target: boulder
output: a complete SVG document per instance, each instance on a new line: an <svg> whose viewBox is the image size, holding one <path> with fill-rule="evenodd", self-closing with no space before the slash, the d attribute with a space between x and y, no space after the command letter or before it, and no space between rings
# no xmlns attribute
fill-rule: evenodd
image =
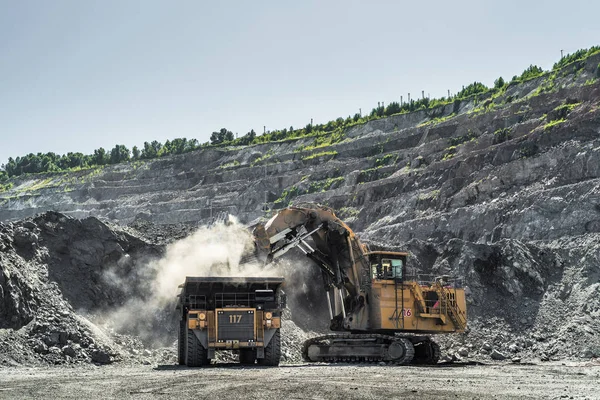
<svg viewBox="0 0 600 400"><path fill-rule="evenodd" d="M506 360L507 358L507 356L497 350L494 349L491 354L491 358L494 360Z"/></svg>
<svg viewBox="0 0 600 400"><path fill-rule="evenodd" d="M94 362L100 364L108 364L112 363L112 359L109 353L102 349L96 349L92 351L91 356L92 362Z"/></svg>

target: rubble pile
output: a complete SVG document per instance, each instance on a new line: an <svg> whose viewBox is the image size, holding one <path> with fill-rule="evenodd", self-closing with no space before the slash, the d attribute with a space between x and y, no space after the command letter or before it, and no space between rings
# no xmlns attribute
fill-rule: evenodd
<svg viewBox="0 0 600 400"><path fill-rule="evenodd" d="M140 265L162 254L166 243L191 231L191 227L161 227L140 221L125 229L105 223L93 217L77 220L56 212L47 212L36 217L13 223L0 223L0 365L73 364L95 363L176 364L176 315L173 302L162 309L150 309L141 299L150 296ZM301 362L301 345L308 335L292 321L288 309L282 331L282 362ZM115 310L137 307L149 321L141 327L128 323L129 314L114 314ZM230 352L219 352L217 362L236 362L238 356Z"/></svg>
<svg viewBox="0 0 600 400"><path fill-rule="evenodd" d="M154 354L148 354L140 342L125 335L109 335L83 315L105 312L122 304L130 295L142 293L144 289L136 286L134 265L136 260L160 254L160 248L146 243L122 231L114 229L94 218L78 220L53 212L48 212L34 218L15 223L0 223L0 365L47 363L51 364L106 363L131 360L143 362L147 358L155 359ZM129 286L120 288L108 281L106 273L109 269L128 282Z"/></svg>
<svg viewBox="0 0 600 400"><path fill-rule="evenodd" d="M292 319L290 310L286 309L283 314L282 318L281 339L281 344L282 352L281 359L282 363L299 363L303 362L302 351L303 342L317 334L312 334L301 329Z"/></svg>

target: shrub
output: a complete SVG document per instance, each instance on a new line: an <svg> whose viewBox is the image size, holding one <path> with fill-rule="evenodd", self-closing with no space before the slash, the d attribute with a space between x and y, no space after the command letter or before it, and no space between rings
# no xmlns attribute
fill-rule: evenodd
<svg viewBox="0 0 600 400"><path fill-rule="evenodd" d="M497 78L494 83L494 88L499 89L503 88L506 84L503 78L501 77Z"/></svg>
<svg viewBox="0 0 600 400"><path fill-rule="evenodd" d="M554 64L553 69L558 69L563 67L571 63L578 61L583 60L590 56L595 54L600 53L600 46L594 46L589 49L581 49L571 54L568 54L560 59L557 63Z"/></svg>
<svg viewBox="0 0 600 400"><path fill-rule="evenodd" d="M543 74L544 72L542 68L535 65L531 65L525 70L524 70L520 77L513 77L513 81L520 82L522 82L536 78Z"/></svg>
<svg viewBox="0 0 600 400"><path fill-rule="evenodd" d="M490 89L489 88L480 82L474 82L466 87L462 87L464 88L455 96L458 98L464 98L473 95L486 92Z"/></svg>

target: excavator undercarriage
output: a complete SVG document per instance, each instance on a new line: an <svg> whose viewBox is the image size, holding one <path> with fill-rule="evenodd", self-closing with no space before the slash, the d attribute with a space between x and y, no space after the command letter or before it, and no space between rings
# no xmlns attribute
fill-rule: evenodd
<svg viewBox="0 0 600 400"><path fill-rule="evenodd" d="M379 334L334 334L321 336L309 339L303 345L303 356L306 361L317 362L357 362L362 363L367 362L389 362L397 365L418 364L436 364L440 357L440 347L428 337L422 336L403 336Z"/></svg>

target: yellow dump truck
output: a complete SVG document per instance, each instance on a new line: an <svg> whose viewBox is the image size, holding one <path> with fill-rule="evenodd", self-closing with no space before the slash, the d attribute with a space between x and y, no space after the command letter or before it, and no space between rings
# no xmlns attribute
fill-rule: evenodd
<svg viewBox="0 0 600 400"><path fill-rule="evenodd" d="M187 277L184 283L179 286L181 290L178 296L177 310L180 314L180 320L178 346L178 364L193 367L208 365L215 356L215 352L221 350L232 350L239 353L240 363L273 366L279 365L281 353L281 313L285 305L285 296L280 289L284 282L284 278L274 277L267 278L205 277Z"/></svg>

